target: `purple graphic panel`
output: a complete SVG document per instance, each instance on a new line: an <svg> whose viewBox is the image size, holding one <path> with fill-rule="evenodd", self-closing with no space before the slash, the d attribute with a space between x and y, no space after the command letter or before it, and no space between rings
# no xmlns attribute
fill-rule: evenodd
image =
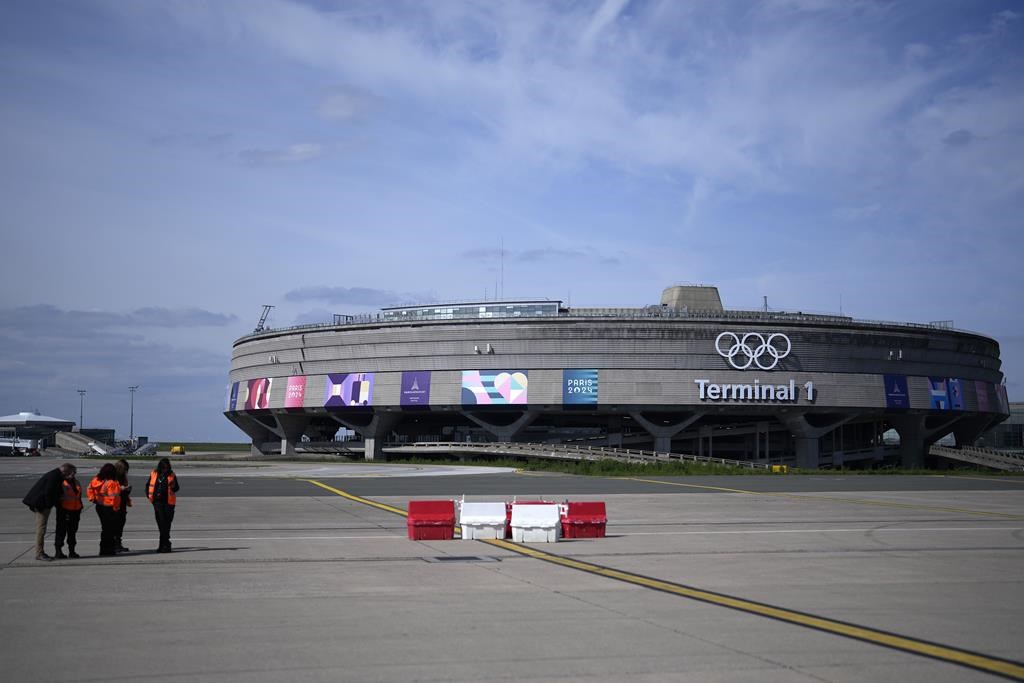
<svg viewBox="0 0 1024 683"><path fill-rule="evenodd" d="M374 379L374 373L346 373L344 374L328 374L326 384L324 402L324 407L345 407L368 406L372 405L372 399Z"/></svg>
<svg viewBox="0 0 1024 683"><path fill-rule="evenodd" d="M407 371L402 373L400 399L400 405L405 406L429 406L430 396L431 373L428 371Z"/></svg>
<svg viewBox="0 0 1024 683"><path fill-rule="evenodd" d="M249 380L247 384L247 393L244 408L246 410L268 409L269 405L270 395L272 387L273 378L258 378L260 379Z"/></svg>
<svg viewBox="0 0 1024 683"><path fill-rule="evenodd" d="M304 399L307 379L306 376L290 376L287 383L285 397L285 408L302 408L304 404Z"/></svg>

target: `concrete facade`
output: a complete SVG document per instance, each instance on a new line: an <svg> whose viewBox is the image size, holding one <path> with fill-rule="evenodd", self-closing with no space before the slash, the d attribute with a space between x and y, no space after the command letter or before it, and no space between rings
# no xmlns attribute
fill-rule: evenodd
<svg viewBox="0 0 1024 683"><path fill-rule="evenodd" d="M379 445L389 439L425 439L443 434L506 440L544 440L584 436L615 445L646 440L660 450L719 452L724 457L763 458L810 467L835 463L823 454L838 454L839 463L884 456L880 434L893 427L902 435L898 458L906 465L923 463L926 446L948 433L967 441L1006 418L1007 411L997 341L975 333L918 325L857 321L850 318L752 311L690 312L667 306L638 309L563 309L557 317L390 322L374 319L262 332L235 341L225 414L262 448L278 440L284 454L301 438L325 442L343 425ZM465 371L520 373L528 380L526 404L474 405L463 389ZM366 406L326 405L332 376L362 372L373 389ZM762 349L758 362L772 369L740 368L721 352L749 335L748 354L774 336L776 360ZM591 404L572 404L565 391L570 370L593 370L597 389ZM403 373L429 372L429 394L421 404L409 405L403 397ZM904 378L906 397L887 396L886 377ZM937 406L932 378L942 379L947 404ZM287 388L292 376L304 382L301 398Z"/></svg>

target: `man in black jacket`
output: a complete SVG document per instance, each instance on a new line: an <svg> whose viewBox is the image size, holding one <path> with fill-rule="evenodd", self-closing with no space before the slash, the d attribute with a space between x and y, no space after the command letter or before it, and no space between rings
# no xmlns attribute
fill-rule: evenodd
<svg viewBox="0 0 1024 683"><path fill-rule="evenodd" d="M51 509L58 503L62 495L62 488L64 479L73 475L76 468L72 465L67 463L44 474L35 484L22 501L36 516L36 560L49 561L53 558L44 552L44 540L47 522Z"/></svg>

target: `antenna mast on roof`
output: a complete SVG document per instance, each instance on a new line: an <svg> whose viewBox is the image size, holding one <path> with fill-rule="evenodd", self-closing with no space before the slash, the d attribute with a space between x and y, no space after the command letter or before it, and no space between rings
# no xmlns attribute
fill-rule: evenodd
<svg viewBox="0 0 1024 683"><path fill-rule="evenodd" d="M504 299L504 272L503 265L504 261L503 238L502 236L499 243L500 261L500 291L499 300Z"/></svg>
<svg viewBox="0 0 1024 683"><path fill-rule="evenodd" d="M275 306L271 305L263 305L263 311L258 323L255 328L253 333L258 333L264 331L265 327L265 323L269 315L271 310Z"/></svg>

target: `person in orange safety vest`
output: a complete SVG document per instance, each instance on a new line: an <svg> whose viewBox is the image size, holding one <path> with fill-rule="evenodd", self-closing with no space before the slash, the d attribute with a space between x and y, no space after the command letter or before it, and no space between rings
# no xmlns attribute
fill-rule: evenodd
<svg viewBox="0 0 1024 683"><path fill-rule="evenodd" d="M76 553L77 533L82 509L83 509L81 485L76 478L76 468L70 464L70 469L65 475L62 485L62 495L56 507L55 558L60 559L81 557ZM65 540L67 540L68 554L64 555L63 548Z"/></svg>
<svg viewBox="0 0 1024 683"><path fill-rule="evenodd" d="M173 521L176 503L176 493L180 488L168 458L164 458L159 461L156 469L152 471L146 488L147 497L153 505L155 517L159 531L159 546L157 552L164 553L171 553L170 528Z"/></svg>
<svg viewBox="0 0 1024 683"><path fill-rule="evenodd" d="M95 478L91 481L87 491L87 498L95 504L101 526L100 547L99 556L111 556L116 554L116 532L119 521L118 514L121 507L121 485L118 481L116 471L113 464L107 462L101 468Z"/></svg>
<svg viewBox="0 0 1024 683"><path fill-rule="evenodd" d="M114 465L117 480L121 485L121 505L118 511L117 520L114 533L115 539L114 545L116 552L129 552L130 549L124 546L122 542L123 531L126 523L128 507L132 507L132 503L130 495L132 488L127 475L130 468L128 461L124 459L120 459Z"/></svg>

